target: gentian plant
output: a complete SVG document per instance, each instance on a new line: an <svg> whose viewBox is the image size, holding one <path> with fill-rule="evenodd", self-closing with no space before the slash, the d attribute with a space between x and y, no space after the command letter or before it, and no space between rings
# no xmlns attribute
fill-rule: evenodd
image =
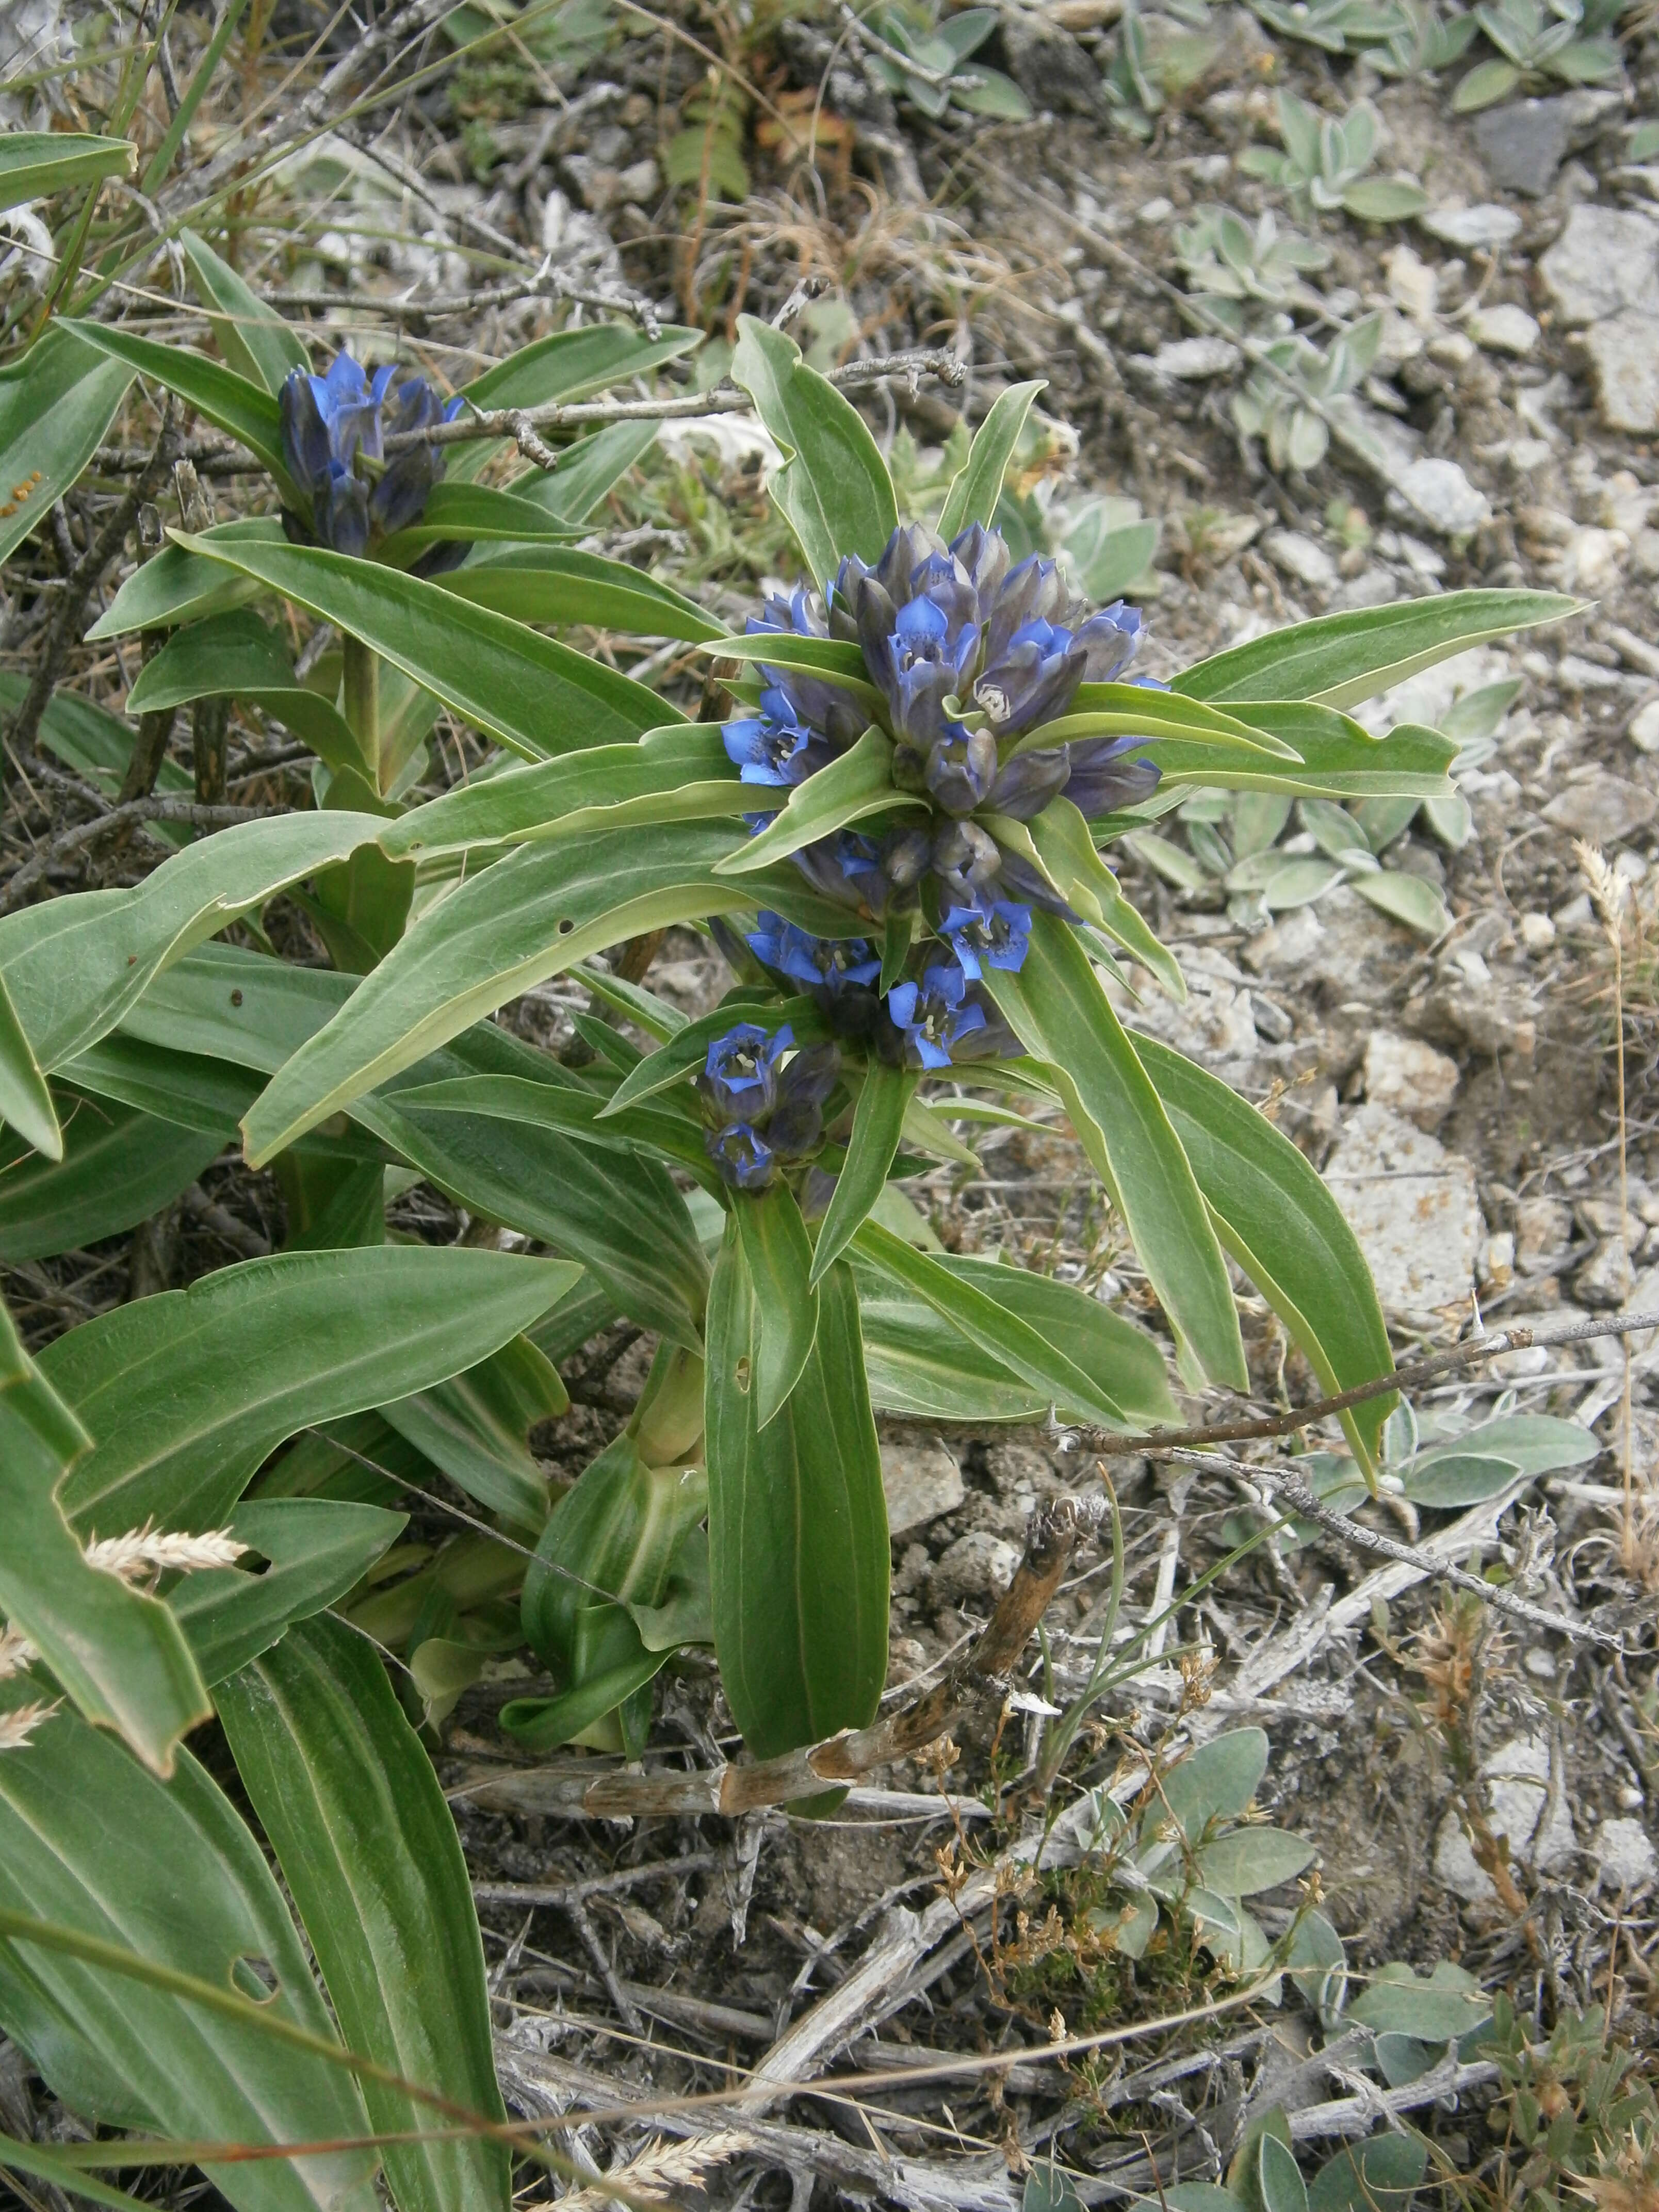
<svg viewBox="0 0 1659 2212"><path fill-rule="evenodd" d="M903 1187L931 1159L975 1165L963 1131L1043 1112L1069 1124L1133 1246L1190 1386L1245 1387L1238 1295L1259 1294L1332 1392L1391 1371L1389 1340L1358 1244L1310 1162L1248 1099L1122 1018L1136 989L1183 990L1179 966L1118 884L1111 846L1200 788L1338 800L1443 798L1454 744L1417 726L1370 736L1346 709L1464 646L1567 611L1549 594L1470 591L1328 617L1242 645L1151 684L1134 675L1139 613L1076 606L1051 561L1012 562L995 525L1004 471L1038 386L996 399L932 529L900 528L889 471L861 416L775 328L743 318L732 373L787 457L773 490L799 541L802 580L733 635L673 587L572 542L653 429L624 417L517 475L506 438L460 435L470 410L537 408L647 374L697 337L599 325L538 341L442 404L425 382L339 357L325 374L217 255L185 236L223 361L110 323L57 320L12 380L13 404L87 464L135 375L175 392L270 471L266 510L185 533L131 573L93 635L150 633L130 713L231 696L312 750L313 804L196 836L131 888L58 896L0 917L0 1109L8 1127L6 1256L30 1259L120 1233L173 1202L228 1144L282 1179L285 1249L81 1322L32 1358L0 1329L0 2022L76 2111L185 2139L319 2143L315 2193L279 2160L217 2164L216 2185L246 2212L374 2203L370 2118L402 2212L508 2201L505 2144L434 2124L402 2085L428 2076L473 2112L500 2116L477 1925L451 1819L421 1742L493 1658L526 1654L529 1680L501 1715L524 1745L650 1753L654 1678L690 1647L708 1649L750 1754L779 1754L873 1719L888 1664L889 1546L875 1418L1083 1422L1133 1435L1176 1417L1163 1349L1139 1319L1024 1267L936 1250ZM557 1366L623 1322L651 1341L650 1370L626 1426L555 1503L526 1437L568 1405ZM730 697L708 720L549 632L584 625L686 643ZM691 1020L649 988L653 946L670 927L701 932L732 970L720 1003ZM491 1017L556 975L585 988L577 1054L538 1051ZM492 748L489 772L422 798L426 734L446 712ZM386 1197L421 1182L493 1235L442 1243L386 1227ZM352 1902L371 1890L398 1923L399 1957L434 1962L418 2002L376 1972ZM211 1711L289 1887L284 1898L244 1816L182 1741ZM449 1544L401 1543L410 1491L466 1498L467 1526ZM161 1581L136 1589L88 1558L88 1541L143 1529ZM266 2016L304 2031L257 2109L246 2093ZM279 897L313 918L331 965L283 957ZM1374 1474L1387 1398L1344 1417L1356 1467ZM349 645L299 676L289 644L324 623ZM173 1978L105 1972L112 1928ZM336 2022L380 2063L374 2075L325 2063ZM118 777L140 732L106 714L100 737ZM44 726L82 774L80 721ZM51 1954L16 1936L28 1913L53 1921ZM230 2004L253 1960L258 2004Z"/></svg>

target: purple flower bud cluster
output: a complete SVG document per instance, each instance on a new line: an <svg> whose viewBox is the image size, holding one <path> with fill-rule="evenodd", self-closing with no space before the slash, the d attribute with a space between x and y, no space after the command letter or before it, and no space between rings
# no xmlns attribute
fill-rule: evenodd
<svg viewBox="0 0 1659 2212"><path fill-rule="evenodd" d="M838 1080L839 1053L833 1042L793 1050L793 1032L787 1024L772 1031L751 1023L739 1022L710 1043L697 1084L706 1121L705 1146L726 1181L736 1188L757 1193L772 1185L781 1166L800 1160L817 1149L823 1134L822 1106Z"/></svg>
<svg viewBox="0 0 1659 2212"><path fill-rule="evenodd" d="M823 603L806 589L769 599L748 631L855 643L880 702L874 717L892 739L894 796L927 803L925 822L912 804L806 846L793 857L816 890L877 926L919 910L933 934L879 1007L873 1003L881 962L865 940L819 940L769 915L749 943L769 969L815 991L842 1027L925 1067L1014 1045L983 988L986 969L1017 971L1024 961L1036 908L1078 920L1030 860L998 837L998 822L1031 822L1062 794L1090 818L1139 802L1158 787L1158 768L1130 756L1148 741L1133 737L1064 741L1016 750L1021 741L1065 716L1083 683L1124 679L1141 637L1141 615L1121 601L1093 613L1073 599L1055 561L1034 555L1016 563L1000 534L976 524L947 544L919 526L898 528L876 564L844 558ZM757 708L725 725L726 748L746 783L787 793L850 748L871 721L867 697L810 672L763 663ZM772 817L762 811L748 818L757 830Z"/></svg>
<svg viewBox="0 0 1659 2212"><path fill-rule="evenodd" d="M310 500L309 532L297 518L284 517L286 526L331 550L359 557L368 552L372 536L388 536L416 522L445 467L441 447L421 444L401 450L372 480L356 469L357 456L380 463L386 435L423 430L453 419L464 404L459 397L444 405L422 376L407 377L393 387L396 368L386 364L370 374L343 349L321 377L295 368L284 381L279 397L283 455L288 471ZM466 548L443 547L447 560L426 564L425 572L458 562Z"/></svg>

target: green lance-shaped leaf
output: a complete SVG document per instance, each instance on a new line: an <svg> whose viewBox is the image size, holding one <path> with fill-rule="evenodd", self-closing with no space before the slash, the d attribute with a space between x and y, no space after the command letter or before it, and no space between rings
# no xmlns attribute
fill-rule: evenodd
<svg viewBox="0 0 1659 2212"><path fill-rule="evenodd" d="M716 1264L710 1298L705 1412L714 1633L726 1698L751 1753L764 1758L812 1742L842 1728L866 1726L876 1714L886 1668L889 1592L888 1532L879 1455L865 1377L856 1299L848 1267L839 1262L819 1284L819 1324L811 1355L783 1412L761 1427L751 1364L757 1291L736 1227L730 1226Z"/></svg>
<svg viewBox="0 0 1659 2212"><path fill-rule="evenodd" d="M41 1370L97 1440L64 1480L60 1501L74 1524L112 1534L160 1516L169 1527L211 1527L228 1513L268 1452L298 1430L409 1395L469 1367L532 1323L573 1285L577 1271L568 1264L459 1248L439 1249L416 1245L277 1255L223 1269L181 1291L130 1303L67 1333L42 1353Z"/></svg>
<svg viewBox="0 0 1659 2212"><path fill-rule="evenodd" d="M1411 797L1421 799L1446 795L1448 764L1456 757L1456 746L1441 733L1420 726L1400 725L1378 739L1329 710L1282 703L1255 710L1274 716L1296 730L1301 760L1260 760L1214 746L1181 740L1158 745L1155 754L1166 788L1203 787L1328 799ZM1328 717L1322 727L1315 720Z"/></svg>
<svg viewBox="0 0 1659 2212"><path fill-rule="evenodd" d="M264 2000L249 2020L204 2011L172 1991L8 1929L0 1948L0 2021L70 2109L102 2124L191 2140L252 2145L349 2140L368 2133L368 2113L356 2086L340 2065L264 2033L265 2024L289 2026L332 2045L337 2041L292 1919L254 1838L221 1790L187 1752L169 1783L160 1782L107 1736L62 1711L44 1724L26 1753L0 1759L0 1905L230 1994L239 1986ZM213 2183L240 2212L374 2212L374 2153L331 2149L295 2160L242 2159L211 2166ZM0 1684L0 1712L28 1701L30 1684Z"/></svg>
<svg viewBox="0 0 1659 2212"><path fill-rule="evenodd" d="M109 1033L160 971L243 914L376 836L381 823L373 816L326 812L301 814L234 825L179 851L133 890L83 893L47 901L0 918L0 961L12 1002L39 1066L49 1073Z"/></svg>
<svg viewBox="0 0 1659 2212"><path fill-rule="evenodd" d="M506 2118L494 2069L489 2002L478 1924L458 1835L429 1759L408 1723L372 1645L343 1624L322 1615L294 1627L276 1645L221 1685L216 1698L237 1768L301 1914L344 2039L353 2051L491 2119ZM386 2143L381 2156L398 2212L503 2212L510 2195L510 2159L504 2142L463 2136L450 2140ZM432 2117L398 2090L367 2078L362 2090L374 2129L391 2134L429 2129Z"/></svg>
<svg viewBox="0 0 1659 2212"><path fill-rule="evenodd" d="M528 623L566 627L579 625L700 642L721 638L723 630L695 601L625 563L587 553L549 547L528 546L453 570L439 580L450 593Z"/></svg>
<svg viewBox="0 0 1659 2212"><path fill-rule="evenodd" d="M816 583L828 584L845 554L875 562L898 523L891 479L872 434L850 401L803 361L799 349L786 334L751 316L742 316L732 371L733 380L750 394L761 419L787 457L772 484L773 497L793 530Z"/></svg>
<svg viewBox="0 0 1659 2212"><path fill-rule="evenodd" d="M43 335L0 374L0 561L49 516L52 506L80 477L106 432L132 380L133 372L54 319Z"/></svg>
<svg viewBox="0 0 1659 2212"><path fill-rule="evenodd" d="M1084 1421L1095 1417L1052 1385L1030 1380L906 1286L867 1264L854 1249L854 1258L872 1402L879 1410L938 1419L1027 1421L1056 1412L1062 1420ZM1179 1419L1157 1342L1131 1322L1075 1288L1019 1267L938 1255L934 1264L969 1285L1060 1354L1117 1407L1130 1430L1146 1429ZM978 1325L988 1338L1000 1324L981 1308Z"/></svg>
<svg viewBox="0 0 1659 2212"><path fill-rule="evenodd" d="M593 396L623 380L647 374L702 343L705 333L698 328L669 325L654 339L623 323L607 322L556 333L517 350L461 388L469 404L482 410L574 403ZM451 448L452 466L457 448Z"/></svg>
<svg viewBox="0 0 1659 2212"><path fill-rule="evenodd" d="M1036 398L1047 386L1044 379L1009 386L998 396L974 437L966 463L951 482L938 525L938 535L949 541L976 522L989 528L1000 497L1005 477Z"/></svg>
<svg viewBox="0 0 1659 2212"><path fill-rule="evenodd" d="M385 830L380 843L390 856L429 859L477 846L581 836L598 829L733 816L753 805L753 787L743 785L728 758L717 728L681 722L647 733L636 743L595 747L547 763L514 768L459 788L411 811Z"/></svg>
<svg viewBox="0 0 1659 2212"><path fill-rule="evenodd" d="M857 921L847 909L802 894L798 870L732 883L714 874L715 863L748 843L745 833L719 824L694 823L599 833L584 839L525 847L471 878L417 920L333 1022L294 1054L248 1115L244 1130L251 1163L261 1164L308 1129L434 1049L507 1000L630 934L757 904L775 905L823 933L844 934Z"/></svg>
<svg viewBox="0 0 1659 2212"><path fill-rule="evenodd" d="M15 1140L0 1137L0 1260L13 1263L74 1250L131 1228L185 1191L216 1155L230 1133L158 1120L147 1113L65 1091L64 1156L59 1163L28 1152Z"/></svg>
<svg viewBox="0 0 1659 2212"><path fill-rule="evenodd" d="M757 1333L750 1348L750 1376L757 1421L763 1431L775 1419L795 1387L812 1348L819 1318L819 1295L813 1275L812 1249L793 1193L781 1181L763 1194L736 1194L732 1209L754 1296L751 1310Z"/></svg>
<svg viewBox="0 0 1659 2212"><path fill-rule="evenodd" d="M1395 1361L1368 1267L1352 1230L1324 1182L1296 1146L1236 1091L1167 1046L1138 1034L1133 1042L1182 1143L1223 1243L1273 1306L1327 1391L1334 1395L1390 1372ZM1350 1409L1340 1418L1362 1465L1375 1469L1382 1429L1395 1401L1389 1395Z"/></svg>
<svg viewBox="0 0 1659 2212"><path fill-rule="evenodd" d="M635 1321L692 1348L699 1345L708 1273L701 1243L673 1182L649 1159L595 1153L532 1120L516 1095L521 1086L538 1097L569 1077L494 1024L477 1024L410 1069L408 1083L354 1102L355 1119L467 1209L538 1237L595 1271L618 1305ZM145 1103L165 1103L164 1083L185 1084L210 1127L222 1108L205 1076L243 1067L272 1073L347 1004L353 979L219 945L204 947L165 976L132 1012L119 1042L131 1052L166 1054L166 1068L118 1067L112 1079ZM515 1093L506 1121L498 1097L468 1111L456 1106L457 1086L507 1083ZM370 1140L355 1130L343 1138L306 1138L305 1145L362 1150ZM448 1097L441 1107L422 1095L437 1090Z"/></svg>
<svg viewBox="0 0 1659 2212"><path fill-rule="evenodd" d="M811 673L866 702L872 711L881 708L882 694L870 678L861 647L832 638L791 633L766 632L723 637L707 648L712 656Z"/></svg>
<svg viewBox="0 0 1659 2212"><path fill-rule="evenodd" d="M143 667L128 695L127 712L133 715L210 696L231 696L249 702L283 722L334 770L353 769L362 774L367 764L356 738L330 697L302 683L295 674L287 650L277 634L250 610L237 610L213 615L179 629Z"/></svg>
<svg viewBox="0 0 1659 2212"><path fill-rule="evenodd" d="M258 597L263 587L258 580L171 542L132 570L102 616L86 634L90 642L139 630L183 626L228 611ZM202 535L217 546L245 542L273 544L288 543L279 517L252 516L222 523Z"/></svg>
<svg viewBox="0 0 1659 2212"><path fill-rule="evenodd" d="M892 740L872 725L849 750L792 789L786 805L769 826L716 864L718 874L739 878L758 872L789 857L805 845L875 813L925 810L923 801L895 792L891 782Z"/></svg>
<svg viewBox="0 0 1659 2212"><path fill-rule="evenodd" d="M1107 737L1146 737L1148 741L1175 739L1202 744L1218 754L1243 755L1238 765L1268 769L1275 760L1296 763L1295 749L1267 731L1204 702L1127 684L1102 683L1081 685L1065 716L1025 732L1012 749L1013 753L1047 750L1066 742Z"/></svg>
<svg viewBox="0 0 1659 2212"><path fill-rule="evenodd" d="M567 1082L515 1074L476 1076L396 1088L396 1112L402 1121L437 1114L463 1114L527 1127L556 1131L615 1154L632 1157L639 1147L656 1153L673 1165L685 1168L718 1196L725 1187L706 1150L703 1125L678 1100L659 1108L635 1108L616 1116L607 1115L603 1094L576 1079Z"/></svg>
<svg viewBox="0 0 1659 2212"><path fill-rule="evenodd" d="M1547 592L1475 589L1324 617L1262 636L1194 665L1174 679L1174 690L1188 697L1215 702L1309 699L1333 708L1350 708L1389 689L1414 673L1476 645L1581 611L1583 602Z"/></svg>
<svg viewBox="0 0 1659 2212"><path fill-rule="evenodd" d="M380 550L380 560L404 569L431 545L446 541L469 541L480 558L490 557L521 543L560 549L576 542L581 532L556 523L542 507L511 490L446 478L432 488L418 520L385 540Z"/></svg>
<svg viewBox="0 0 1659 2212"><path fill-rule="evenodd" d="M86 1718L118 1732L155 1772L171 1773L179 1738L211 1711L206 1690L183 1633L164 1606L88 1563L60 1507L58 1493L64 1477L90 1450L92 1438L23 1351L4 1307L0 1305L0 1611L34 1648Z"/></svg>
<svg viewBox="0 0 1659 2212"><path fill-rule="evenodd" d="M628 741L673 717L665 701L632 680L504 617L467 604L434 583L323 549L174 532L175 543L248 574L362 641L462 716L529 759L544 759L586 746Z"/></svg>
<svg viewBox="0 0 1659 2212"><path fill-rule="evenodd" d="M215 339L228 364L241 376L275 398L292 369L309 370L309 356L297 331L249 288L242 277L194 232L185 228L179 235L198 295L208 310Z"/></svg>
<svg viewBox="0 0 1659 2212"><path fill-rule="evenodd" d="M1073 931L1056 916L1036 916L1026 961L1018 975L994 970L988 987L1027 1048L1049 1060L1075 1131L1125 1221L1146 1272L1171 1320L1212 1381L1243 1389L1248 1382L1236 1309L1222 1253L1182 1143Z"/></svg>
<svg viewBox="0 0 1659 2212"><path fill-rule="evenodd" d="M817 1236L810 1278L815 1285L841 1254L879 1200L898 1149L908 1109L916 1092L916 1076L872 1059L866 1068L855 1109L847 1153Z"/></svg>
<svg viewBox="0 0 1659 2212"><path fill-rule="evenodd" d="M288 505L297 511L306 507L304 497L286 471L276 399L259 384L192 349L143 337L121 326L63 318L64 326L81 339L171 392L242 445L271 475Z"/></svg>
<svg viewBox="0 0 1659 2212"><path fill-rule="evenodd" d="M15 131L0 142L0 210L82 185L96 183L106 178L131 176L136 166L137 149L131 142L86 134Z"/></svg>
<svg viewBox="0 0 1659 2212"><path fill-rule="evenodd" d="M344 1597L407 1527L408 1515L347 1499L297 1497L244 1499L227 1523L231 1534L249 1549L237 1566L201 1570L185 1576L165 1601L179 1622L210 1689L270 1648L294 1622L307 1619Z"/></svg>
<svg viewBox="0 0 1659 2212"><path fill-rule="evenodd" d="M47 751L108 797L113 798L120 787L132 753L137 732L131 724L94 702L61 689L50 700L41 719L39 740ZM161 763L155 785L158 797L177 796L193 791L193 777L179 763L169 758ZM0 714L15 710L27 690L27 678L19 672L0 672ZM185 824L157 823L157 834L177 846L188 842L194 833Z"/></svg>
<svg viewBox="0 0 1659 2212"><path fill-rule="evenodd" d="M927 1304L976 1346L1045 1395L1049 1405L1075 1407L1087 1419L1117 1431L1138 1426L1102 1383L1081 1370L1067 1354L1049 1342L1042 1328L1024 1317L981 1273L975 1279L946 1267L941 1261L917 1249L878 1221L866 1220L855 1233L853 1248L857 1256Z"/></svg>
<svg viewBox="0 0 1659 2212"><path fill-rule="evenodd" d="M13 1129L31 1148L52 1163L63 1160L64 1139L51 1094L4 984L3 975L0 975L0 1121Z"/></svg>
<svg viewBox="0 0 1659 2212"><path fill-rule="evenodd" d="M530 464L512 483L514 495L538 507L554 525L575 528L588 520L611 489L623 480L656 441L659 424L650 421L625 421L612 424L561 450L558 471L549 473ZM486 550L478 557L486 561L492 557Z"/></svg>
<svg viewBox="0 0 1659 2212"><path fill-rule="evenodd" d="M539 1534L548 1514L548 1480L528 1450L527 1432L537 1422L568 1413L569 1400L556 1368L525 1336L519 1336L477 1366L426 1391L381 1407L381 1417L471 1498L532 1538Z"/></svg>
<svg viewBox="0 0 1659 2212"><path fill-rule="evenodd" d="M520 1741L539 1751L571 1740L618 1708L624 1743L637 1753L646 1717L630 1705L666 1662L672 1644L642 1637L636 1613L659 1609L671 1596L688 1544L707 1510L707 1481L700 1470L677 1465L651 1467L642 1459L630 1428L590 1463L550 1516L525 1579L520 1614L525 1638L562 1686L556 1697L514 1700L502 1711L503 1723Z"/></svg>
<svg viewBox="0 0 1659 2212"><path fill-rule="evenodd" d="M1136 907L1122 894L1117 880L1096 848L1087 824L1078 808L1062 796L1050 802L1028 827L1037 862L1068 902L1154 974L1176 1003L1184 1003L1188 992L1177 960L1156 936Z"/></svg>

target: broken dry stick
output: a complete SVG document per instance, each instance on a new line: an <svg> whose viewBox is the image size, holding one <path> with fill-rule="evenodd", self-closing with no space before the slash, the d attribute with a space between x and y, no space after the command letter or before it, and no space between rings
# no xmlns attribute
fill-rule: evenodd
<svg viewBox="0 0 1659 2212"><path fill-rule="evenodd" d="M961 1660L933 1687L866 1729L842 1731L824 1741L764 1761L692 1772L634 1773L615 1771L594 1776L592 1764L520 1770L494 1768L469 1777L446 1794L495 1811L599 1817L737 1814L808 1797L864 1778L937 1741L968 1712L1000 1693L1059 1585L1080 1541L1097 1532L1105 1512L1104 1501L1062 1498L1038 1506L1029 1520L1024 1552L1012 1580L986 1627Z"/></svg>

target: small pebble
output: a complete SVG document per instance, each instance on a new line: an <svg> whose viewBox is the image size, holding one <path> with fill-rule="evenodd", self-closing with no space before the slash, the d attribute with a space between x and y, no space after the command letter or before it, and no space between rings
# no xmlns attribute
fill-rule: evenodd
<svg viewBox="0 0 1659 2212"><path fill-rule="evenodd" d="M1528 951L1537 953L1544 951L1555 943L1557 933L1557 925L1547 914L1534 911L1523 914L1519 921L1519 932L1522 943Z"/></svg>

